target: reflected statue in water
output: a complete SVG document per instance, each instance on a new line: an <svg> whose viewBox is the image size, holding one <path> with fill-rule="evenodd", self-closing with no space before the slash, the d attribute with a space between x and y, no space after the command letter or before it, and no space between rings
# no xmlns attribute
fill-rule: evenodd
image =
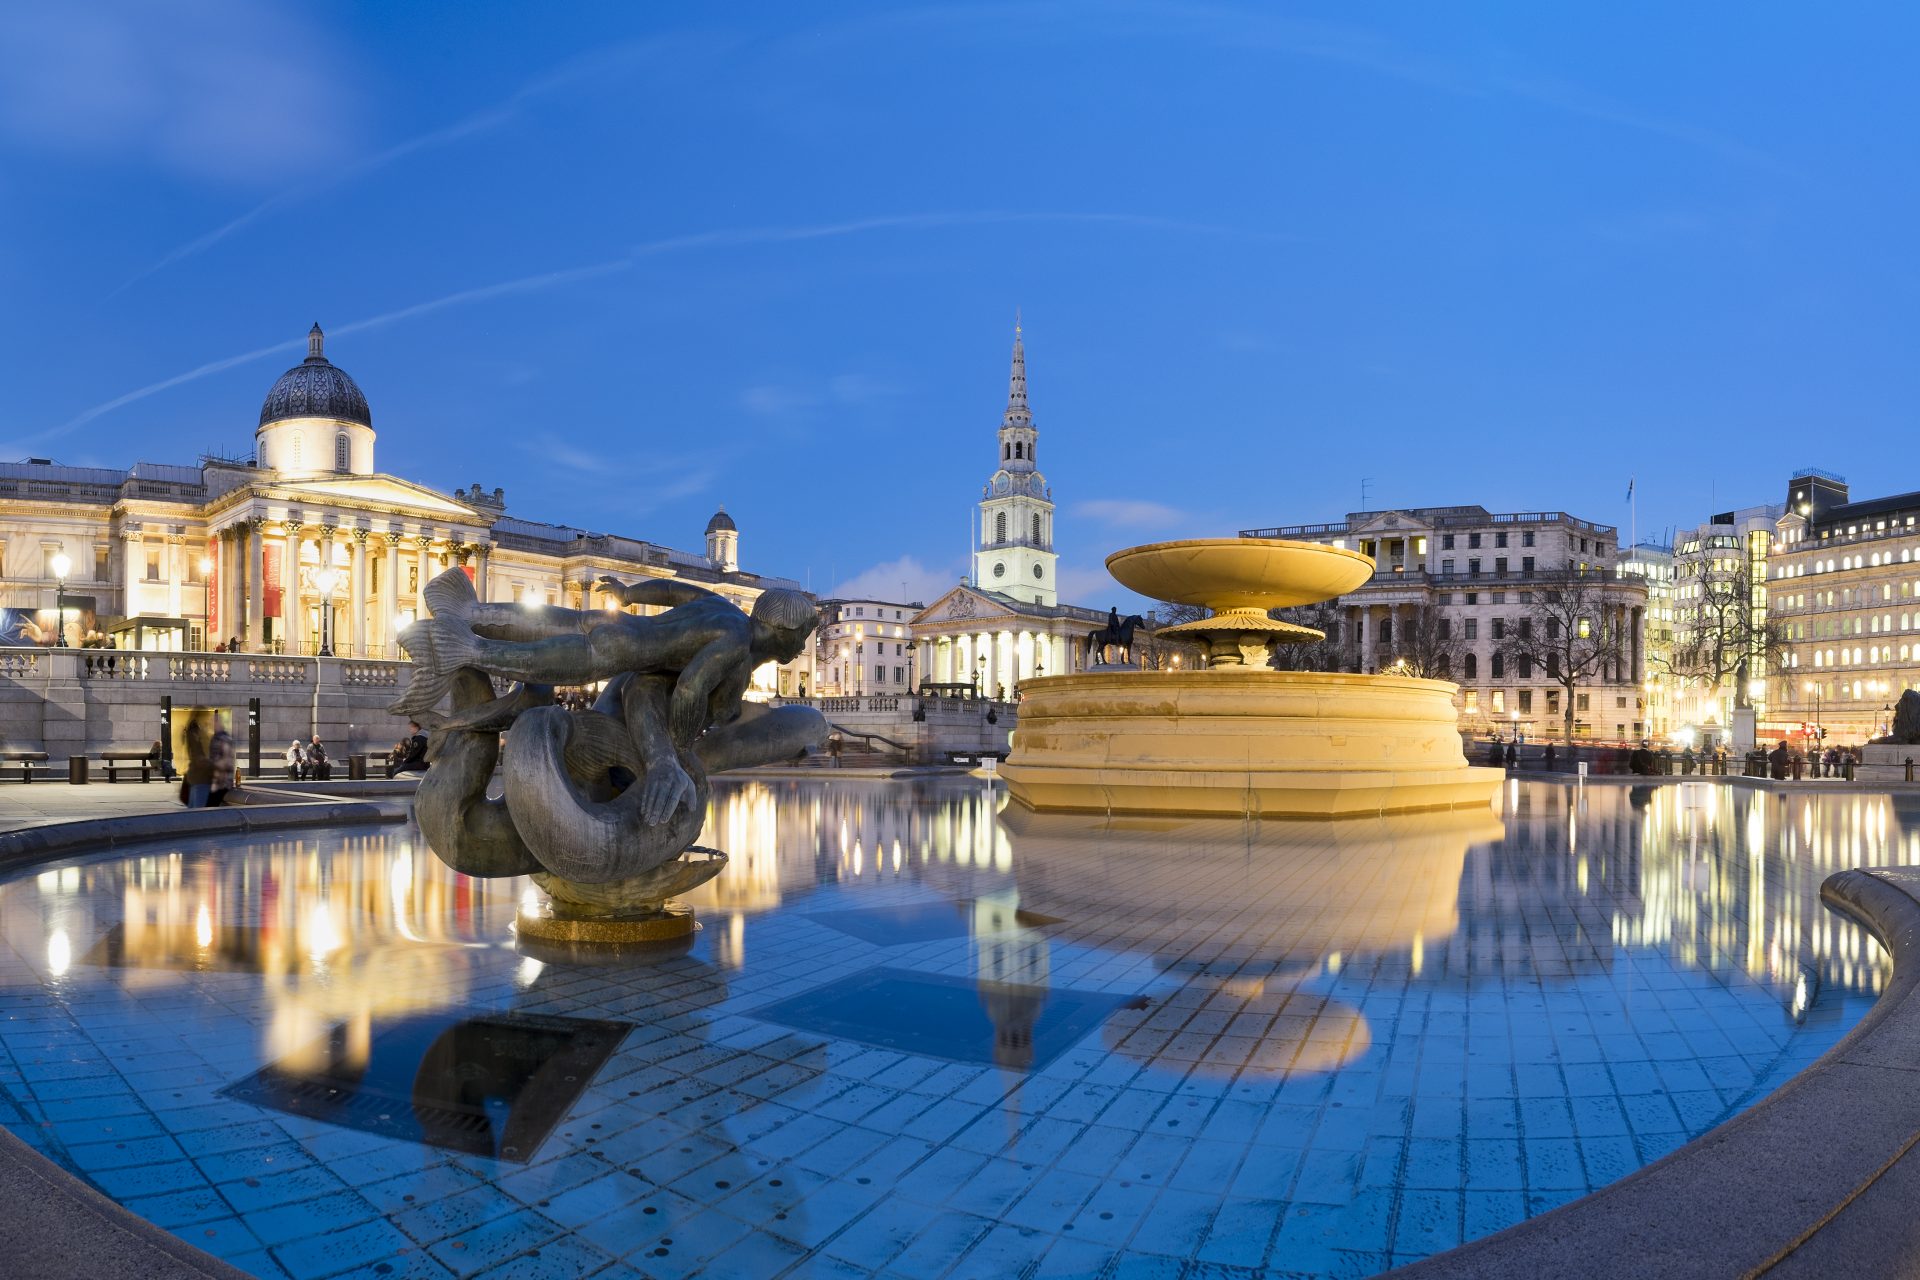
<svg viewBox="0 0 1920 1280"><path fill-rule="evenodd" d="M797 759L826 738L826 720L810 706L768 708L742 700L757 666L798 657L819 620L810 599L798 591L768 590L757 599L750 615L715 593L685 582L657 580L628 585L603 577L600 588L623 604L663 608L657 616L479 602L465 570L454 568L431 581L423 594L432 616L403 629L399 642L418 665L406 694L391 708L430 729L430 770L419 787L416 817L434 852L457 870L475 876L530 875L555 900L551 915L521 924L563 941L659 940L691 931L690 918L670 932L598 931L585 922L659 920L666 900L718 874L726 855L694 847L705 817L710 772ZM556 706L553 687L603 683L603 691L589 711ZM504 795L489 799L487 784L501 758L500 735L507 730Z"/></svg>

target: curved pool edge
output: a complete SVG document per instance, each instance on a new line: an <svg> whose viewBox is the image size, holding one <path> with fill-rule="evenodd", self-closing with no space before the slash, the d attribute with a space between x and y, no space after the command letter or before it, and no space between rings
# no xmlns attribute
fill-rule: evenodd
<svg viewBox="0 0 1920 1280"><path fill-rule="evenodd" d="M1920 910L1920 867L1853 869L1832 875L1822 884L1822 900L1872 931L1890 953L1894 970L1878 1001L1842 1041L1768 1097L1661 1159L1598 1191L1488 1237L1385 1273L1399 1280L1618 1277L1627 1266L1636 1277L1867 1276L1910 1274L1920 1265L1920 1227L1911 1211L1920 1183Z"/></svg>
<svg viewBox="0 0 1920 1280"><path fill-rule="evenodd" d="M0 1126L0 1201L9 1211L0 1215L0 1273L16 1280L94 1280L102 1276L138 1276L155 1280L250 1280L249 1275L121 1206L30 1146L10 1130ZM183 836L214 835L309 826L340 826L404 821L408 807L391 801L292 804L177 811L50 824L0 833L0 879L65 855Z"/></svg>

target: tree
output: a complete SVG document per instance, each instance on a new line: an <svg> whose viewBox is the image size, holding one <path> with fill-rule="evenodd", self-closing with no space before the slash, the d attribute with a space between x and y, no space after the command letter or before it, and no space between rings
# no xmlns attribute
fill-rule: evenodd
<svg viewBox="0 0 1920 1280"><path fill-rule="evenodd" d="M1763 663L1766 670L1775 669L1784 647L1784 629L1764 620L1756 604L1745 555L1731 560L1702 556L1685 561L1675 580L1675 598L1679 605L1673 642L1660 664L1675 680L1712 692L1733 681L1736 705L1746 705L1745 677Z"/></svg>
<svg viewBox="0 0 1920 1280"><path fill-rule="evenodd" d="M1342 670L1343 645L1351 639L1340 635L1344 612L1333 600L1306 605L1269 610L1272 619L1323 632L1327 638L1303 643L1275 643L1270 646L1269 664L1276 670L1329 672Z"/></svg>
<svg viewBox="0 0 1920 1280"><path fill-rule="evenodd" d="M1462 652L1453 635L1451 621L1441 610L1430 604L1422 604L1410 610L1396 609L1390 643L1392 659L1388 669L1394 673L1418 678L1452 680Z"/></svg>
<svg viewBox="0 0 1920 1280"><path fill-rule="evenodd" d="M1578 691L1585 685L1617 675L1629 656L1632 643L1624 625L1615 621L1619 598L1603 589L1607 579L1601 574L1568 569L1561 578L1536 583L1520 614L1507 622L1498 650L1506 662L1517 666L1523 678L1535 665L1562 687L1563 739L1572 742Z"/></svg>

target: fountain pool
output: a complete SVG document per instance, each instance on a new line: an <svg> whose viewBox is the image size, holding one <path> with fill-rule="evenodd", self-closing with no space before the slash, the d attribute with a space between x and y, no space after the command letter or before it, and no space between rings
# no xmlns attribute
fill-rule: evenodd
<svg viewBox="0 0 1920 1280"><path fill-rule="evenodd" d="M703 927L688 954L597 965L550 963L516 950L512 925L526 885L456 876L407 827L184 842L53 864L0 887L0 1122L74 1173L180 1237L261 1276L1067 1276L1204 1261L1220 1276L1367 1274L1486 1234L1610 1183L1756 1101L1826 1050L1871 1006L1888 964L1865 932L1819 904L1820 880L1844 866L1920 861L1920 805L1871 795L1776 796L1711 785L1504 784L1493 811L1298 823L1034 814L978 780L905 784L835 780L719 783L703 839L733 854L727 873L692 895Z"/></svg>

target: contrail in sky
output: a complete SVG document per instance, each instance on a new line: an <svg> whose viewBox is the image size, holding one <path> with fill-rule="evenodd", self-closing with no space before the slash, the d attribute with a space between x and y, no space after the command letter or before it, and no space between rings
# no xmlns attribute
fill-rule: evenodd
<svg viewBox="0 0 1920 1280"><path fill-rule="evenodd" d="M885 231L1031 223L1073 223L1267 240L1293 240L1282 233L1254 232L1146 215L1096 212L1002 211L937 212L873 217L826 224L733 228L666 237L634 245L629 254L597 263L549 271L461 291L341 325L328 331L336 336L384 327L445 309L546 290L633 270L646 258L711 249L809 241ZM16 448L62 436L123 407L181 385L249 363L304 349L304 337L209 362L85 409L64 423L2 445L0 449Z"/></svg>

